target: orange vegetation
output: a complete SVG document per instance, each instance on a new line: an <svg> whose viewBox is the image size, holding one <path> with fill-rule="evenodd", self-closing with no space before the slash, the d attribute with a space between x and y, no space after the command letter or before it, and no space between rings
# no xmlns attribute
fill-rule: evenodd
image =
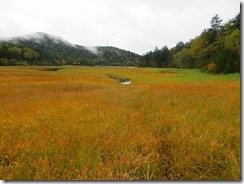
<svg viewBox="0 0 244 184"><path fill-rule="evenodd" d="M123 68L69 67L54 72L38 70L38 67L0 67L0 174L0 179L7 180L240 180L240 82L219 80L198 82L181 82L159 81L157 72L136 68L131 69ZM132 85L122 85L105 75L109 73L130 78L132 81Z"/></svg>

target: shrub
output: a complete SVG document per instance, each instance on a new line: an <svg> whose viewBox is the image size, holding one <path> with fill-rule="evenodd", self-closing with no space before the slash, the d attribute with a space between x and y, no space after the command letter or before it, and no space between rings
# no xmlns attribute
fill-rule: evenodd
<svg viewBox="0 0 244 184"><path fill-rule="evenodd" d="M8 60L3 58L0 58L0 66L4 66L8 65Z"/></svg>
<svg viewBox="0 0 244 184"><path fill-rule="evenodd" d="M214 73L216 70L216 64L212 63L209 63L207 66L207 71L211 73Z"/></svg>
<svg viewBox="0 0 244 184"><path fill-rule="evenodd" d="M10 65L17 65L18 61L15 59L10 59L9 64Z"/></svg>
<svg viewBox="0 0 244 184"><path fill-rule="evenodd" d="M202 71L200 72L207 72L207 68L208 67L204 66L203 67L202 66L200 70Z"/></svg>

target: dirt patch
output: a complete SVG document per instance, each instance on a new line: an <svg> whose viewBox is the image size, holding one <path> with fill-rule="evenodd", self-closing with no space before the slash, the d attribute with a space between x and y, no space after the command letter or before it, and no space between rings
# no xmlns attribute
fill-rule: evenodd
<svg viewBox="0 0 244 184"><path fill-rule="evenodd" d="M178 74L178 72L170 71L160 71L161 74Z"/></svg>
<svg viewBox="0 0 244 184"><path fill-rule="evenodd" d="M43 71L57 71L63 68L42 68L38 70Z"/></svg>

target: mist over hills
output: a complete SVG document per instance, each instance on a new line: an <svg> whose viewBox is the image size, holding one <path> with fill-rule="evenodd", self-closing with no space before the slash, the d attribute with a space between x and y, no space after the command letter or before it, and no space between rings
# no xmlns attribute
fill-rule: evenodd
<svg viewBox="0 0 244 184"><path fill-rule="evenodd" d="M94 47L84 46L73 44L69 42L58 36L45 33L41 32L37 32L32 34L15 37L8 38L4 38L0 39L0 58L5 58L10 65L28 64L33 65L61 65L65 64L82 65L105 65L128 66L134 66L138 63L140 56L138 54L111 46L98 46Z"/></svg>
<svg viewBox="0 0 244 184"><path fill-rule="evenodd" d="M0 65L62 65L66 64L73 65L87 65L91 66L95 65L118 66L137 66L141 67L174 68L194 68L199 69L203 72L214 73L214 74L221 73L231 73L240 72L240 58L241 54L240 49L240 38L241 34L240 27L240 11L234 18L225 23L222 23L222 19L216 14L210 21L211 27L203 30L201 34L192 39L188 42L178 42L175 47L169 49L166 44L163 48L154 47L155 49L144 54L142 56L132 52L109 46L101 47L102 46L91 47L72 44L60 37L39 32L33 34L10 38L0 39Z"/></svg>

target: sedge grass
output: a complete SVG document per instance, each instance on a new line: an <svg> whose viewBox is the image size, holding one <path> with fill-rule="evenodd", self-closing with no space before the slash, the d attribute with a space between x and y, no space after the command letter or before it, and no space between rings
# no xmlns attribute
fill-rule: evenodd
<svg viewBox="0 0 244 184"><path fill-rule="evenodd" d="M226 75L211 75L200 73L195 70L188 70L129 68L70 67L65 67L61 70L55 71L44 71L39 69L42 67L0 67L0 179L7 180L240 180L240 74ZM106 74L123 76L132 80L132 84L125 86L106 76Z"/></svg>

